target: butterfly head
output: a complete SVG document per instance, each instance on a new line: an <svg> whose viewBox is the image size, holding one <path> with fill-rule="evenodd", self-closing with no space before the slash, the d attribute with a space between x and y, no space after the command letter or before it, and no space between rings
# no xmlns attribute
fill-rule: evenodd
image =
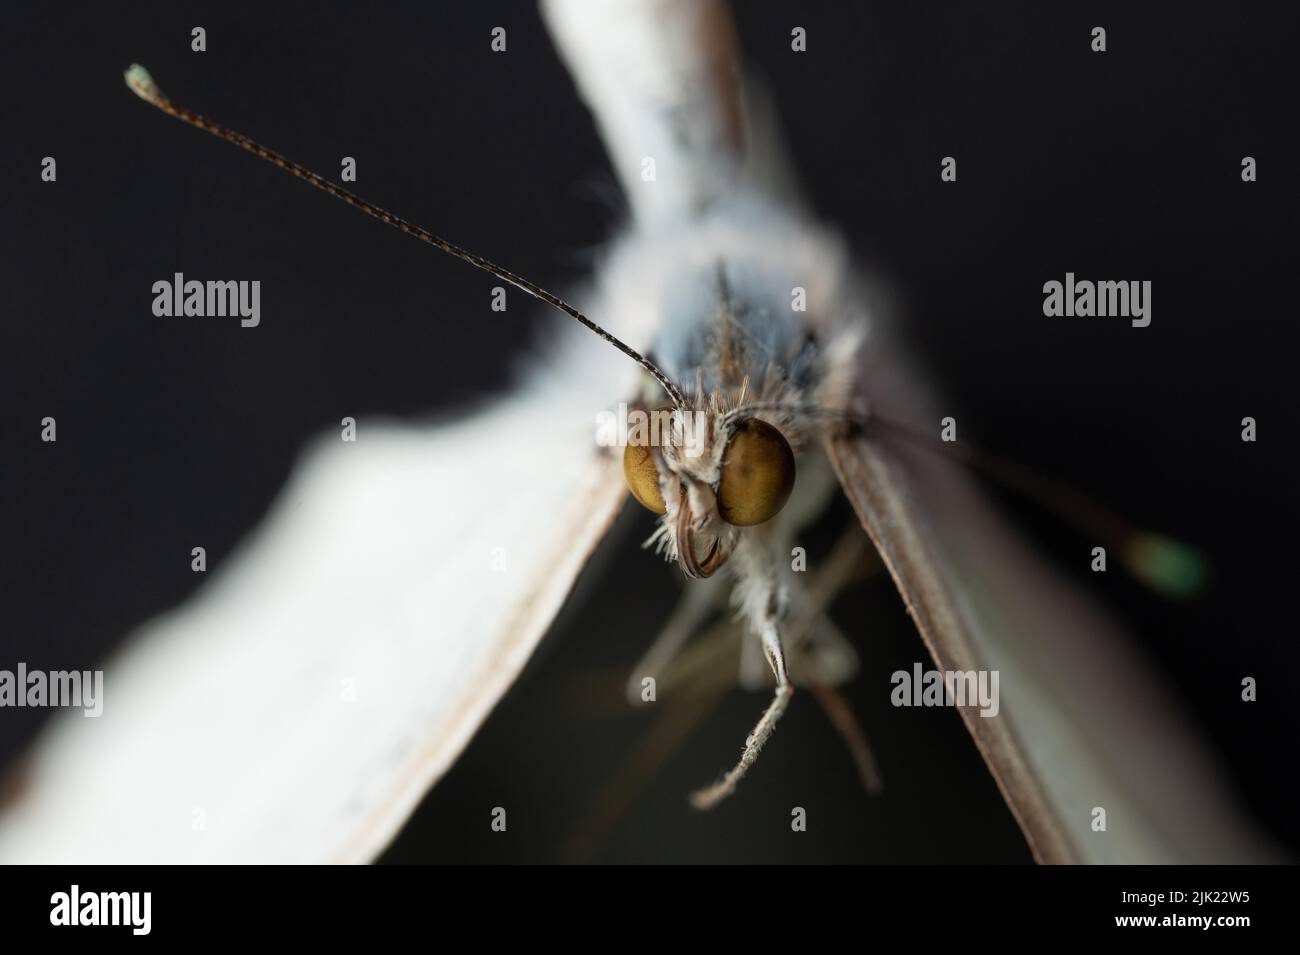
<svg viewBox="0 0 1300 955"><path fill-rule="evenodd" d="M642 430L632 427L624 453L624 474L631 493L643 506L662 517L657 536L688 578L710 577L728 560L743 532L771 520L783 508L793 488L796 462L789 441L778 427L757 417L719 411L716 405L710 408L670 408L648 413L649 427Z"/></svg>

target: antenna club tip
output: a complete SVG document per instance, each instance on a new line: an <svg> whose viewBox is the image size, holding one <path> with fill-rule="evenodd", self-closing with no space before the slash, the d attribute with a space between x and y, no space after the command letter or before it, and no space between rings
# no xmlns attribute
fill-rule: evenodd
<svg viewBox="0 0 1300 955"><path fill-rule="evenodd" d="M1202 589L1208 575L1208 566L1202 555L1189 545L1162 535L1147 532L1138 534L1126 549L1125 561L1138 579L1158 592L1173 598L1188 598Z"/></svg>
<svg viewBox="0 0 1300 955"><path fill-rule="evenodd" d="M142 65L132 63L124 72L124 78L128 87L142 99L152 104L156 104L163 96L150 74Z"/></svg>

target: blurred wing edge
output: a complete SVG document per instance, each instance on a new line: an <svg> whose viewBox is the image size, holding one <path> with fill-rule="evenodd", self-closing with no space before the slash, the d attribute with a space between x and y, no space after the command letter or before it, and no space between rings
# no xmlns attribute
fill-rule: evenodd
<svg viewBox="0 0 1300 955"><path fill-rule="evenodd" d="M1249 863L1280 861L1279 849L1242 813L1189 722L1113 620L1048 567L989 507L956 462L857 435L829 437L826 446L847 497L886 565L936 665L943 670L999 670L1000 714L982 718L977 705L956 707L1039 863ZM1107 809L1107 831L1092 828L1095 808Z"/></svg>
<svg viewBox="0 0 1300 955"><path fill-rule="evenodd" d="M104 714L96 720L59 712L17 768L11 798L0 810L0 860L7 862L361 862L372 860L386 847L432 785L446 772L526 665L627 496L619 459L593 446L588 423L593 394L568 380L534 385L484 411L429 426L361 421L355 445L324 438L305 454L268 515L190 599L140 627L104 665ZM355 699L343 698L340 681L356 684ZM542 454L535 447L539 433L555 440ZM501 550L501 573L491 567L492 553Z"/></svg>
<svg viewBox="0 0 1300 955"><path fill-rule="evenodd" d="M831 440L829 453L844 492L895 583L931 657L941 669L967 671L981 667L968 637L963 614L948 586L899 485L899 477L881 450L865 440ZM1045 792L1026 760L1022 746L1005 720L983 720L972 707L959 707L960 714L1025 837L1036 860L1043 863L1075 862L1077 858L1048 804Z"/></svg>
<svg viewBox="0 0 1300 955"><path fill-rule="evenodd" d="M388 796L377 802L373 813L361 824L340 853L338 862L371 862L385 850L425 796L458 759L502 697L514 683L547 633L598 545L605 536L627 498L621 463L612 458L605 462L584 495L578 496L573 521L565 521L566 535L557 539L552 558L544 562L549 572L536 575L534 584L520 599L498 641L499 660L479 680L467 686L463 698L449 709L449 725L429 728L425 742L413 759L396 773Z"/></svg>

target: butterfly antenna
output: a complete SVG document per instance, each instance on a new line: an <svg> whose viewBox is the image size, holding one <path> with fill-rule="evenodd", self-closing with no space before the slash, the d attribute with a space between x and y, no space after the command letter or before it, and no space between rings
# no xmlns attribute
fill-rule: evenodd
<svg viewBox="0 0 1300 955"><path fill-rule="evenodd" d="M1184 598L1198 593L1208 574L1205 558L1189 544L1138 526L1069 484L1025 466L1014 460L965 445L957 446L918 432L903 424L876 416L869 416L865 426L962 461L976 471L1039 504L1084 534L1097 537L1109 545L1135 579L1166 597Z"/></svg>
<svg viewBox="0 0 1300 955"><path fill-rule="evenodd" d="M654 363L557 296L526 279L401 218L331 182L312 171L241 134L173 102L163 94L146 69L134 63L123 73L128 87L142 99L168 115L234 144L244 149L371 216L442 251L487 272L545 303L567 314L614 347L635 361L657 380L677 407L685 404L683 394Z"/></svg>
<svg viewBox="0 0 1300 955"><path fill-rule="evenodd" d="M1178 600L1199 592L1208 576L1207 561L1195 548L1185 542L1137 526L1069 484L1043 474L1013 460L966 445L950 444L896 421L871 413L864 414L821 406L774 402L740 405L728 413L734 420L761 411L778 411L797 416L840 421L868 434L872 432L904 441L962 463L1051 512L1083 534L1102 539L1135 579L1158 593Z"/></svg>

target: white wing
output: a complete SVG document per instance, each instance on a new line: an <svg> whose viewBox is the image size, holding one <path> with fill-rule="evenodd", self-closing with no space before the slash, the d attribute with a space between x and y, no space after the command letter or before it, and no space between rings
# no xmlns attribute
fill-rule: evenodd
<svg viewBox="0 0 1300 955"><path fill-rule="evenodd" d="M615 170L640 228L678 221L730 189L743 162L745 133L738 76L736 42L730 16L722 0L544 0L542 7L548 25L583 96L594 113Z"/></svg>
<svg viewBox="0 0 1300 955"><path fill-rule="evenodd" d="M383 848L432 782L447 769L526 662L626 494L618 458L595 447L596 415L632 388L636 369L597 340L573 339L549 364L555 374L482 413L427 428L361 421L355 444L328 437L306 459L262 527L214 580L182 608L144 627L106 667L102 717L61 717L25 766L20 798L0 819L0 860L7 862L283 862L367 860Z"/></svg>
<svg viewBox="0 0 1300 955"><path fill-rule="evenodd" d="M24 766L18 797L0 817L0 861L97 862L366 860L381 851L430 785L447 769L526 662L626 494L617 457L595 448L597 414L638 391L639 369L575 325L526 390L482 413L426 428L362 422L354 445L327 438L305 461L264 524L205 589L178 610L142 628L105 667L104 715L57 719ZM604 6L586 5L555 29L580 81L614 41L632 84L609 90L608 106L652 136L662 178L655 192L633 192L633 206L645 221L690 203L722 181L712 164L733 149L714 128L734 128L736 102L718 100L734 65L728 22L717 3L619 4L629 19L605 19ZM621 280L607 283L591 314L635 348L645 349L657 320L657 305L628 297ZM630 187L640 159L614 149L616 165Z"/></svg>

